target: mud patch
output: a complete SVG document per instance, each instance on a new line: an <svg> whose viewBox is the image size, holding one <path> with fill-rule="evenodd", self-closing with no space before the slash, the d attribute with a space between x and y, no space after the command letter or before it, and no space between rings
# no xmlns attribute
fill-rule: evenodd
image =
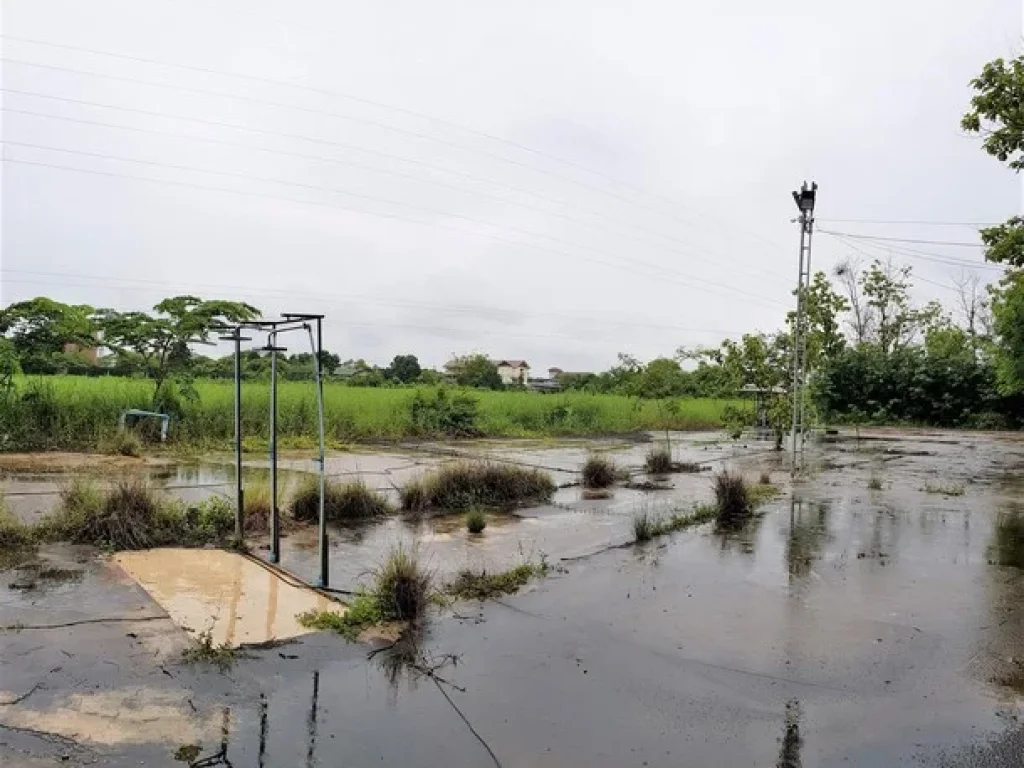
<svg viewBox="0 0 1024 768"><path fill-rule="evenodd" d="M159 691L142 687L85 694L72 694L55 706L40 710L17 708L5 714L5 724L58 735L81 742L106 745L140 744L160 742L181 744L182 740L200 742L214 733L211 724L192 711L185 692Z"/></svg>
<svg viewBox="0 0 1024 768"><path fill-rule="evenodd" d="M300 636L310 631L299 624L295 615L307 611L344 610L339 604L296 582L289 582L273 570L236 553L219 550L172 549L119 553L114 559L171 617L173 621L195 638L206 632L214 645L238 646Z"/></svg>

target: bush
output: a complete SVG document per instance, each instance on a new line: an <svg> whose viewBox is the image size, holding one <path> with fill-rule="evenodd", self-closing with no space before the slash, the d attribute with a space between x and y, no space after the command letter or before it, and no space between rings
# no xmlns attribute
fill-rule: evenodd
<svg viewBox="0 0 1024 768"><path fill-rule="evenodd" d="M234 509L229 501L216 496L189 508L179 501L162 499L142 482L122 482L109 491L103 491L90 478L78 478L62 490L60 506L41 520L35 530L36 538L49 541L64 541L110 547L117 550L146 548L166 545L195 546L225 541L234 530Z"/></svg>
<svg viewBox="0 0 1024 768"><path fill-rule="evenodd" d="M269 485L261 483L244 489L243 498L243 526L245 534L262 534L270 531L271 506L271 490Z"/></svg>
<svg viewBox="0 0 1024 768"><path fill-rule="evenodd" d="M607 488L615 482L617 474L614 463L602 456L595 454L591 454L584 464L581 472L583 487L590 489Z"/></svg>
<svg viewBox="0 0 1024 768"><path fill-rule="evenodd" d="M326 479L324 489L325 518L330 521L349 521L383 516L393 512L392 506L384 495L368 487L361 479L344 483L340 483ZM292 499L291 510L294 518L301 521L314 522L319 520L319 476L309 476L302 483Z"/></svg>
<svg viewBox="0 0 1024 768"><path fill-rule="evenodd" d="M501 507L548 501L556 489L556 485L546 472L511 465L483 462L461 461L446 465L406 484L401 493L403 509L420 513L429 509L460 510L476 506Z"/></svg>
<svg viewBox="0 0 1024 768"><path fill-rule="evenodd" d="M661 447L655 447L648 451L645 461L645 468L648 473L653 474L669 474L673 469L673 464L671 451L669 447L665 446Z"/></svg>
<svg viewBox="0 0 1024 768"><path fill-rule="evenodd" d="M715 475L713 485L718 513L718 522L724 524L732 524L742 521L751 515L752 509L746 483L741 475L724 470Z"/></svg>
<svg viewBox="0 0 1024 768"><path fill-rule="evenodd" d="M657 531L657 522L646 507L634 512L632 518L632 523L635 542L644 542L649 540L654 536Z"/></svg>
<svg viewBox="0 0 1024 768"><path fill-rule="evenodd" d="M32 531L12 514L7 508L2 496L0 496L0 550L10 550L26 546L32 543Z"/></svg>
<svg viewBox="0 0 1024 768"><path fill-rule="evenodd" d="M142 442L138 435L133 431L126 429L120 429L111 440L107 448L106 452L128 457L140 457L142 454Z"/></svg>
<svg viewBox="0 0 1024 768"><path fill-rule="evenodd" d="M400 545L390 552L384 564L376 571L374 593L379 615L384 620L414 620L421 616L426 608L431 580L429 575L421 567L416 553Z"/></svg>
<svg viewBox="0 0 1024 768"><path fill-rule="evenodd" d="M471 509L466 517L466 522L467 530L473 534L480 534L486 527L486 519L484 513L479 509Z"/></svg>
<svg viewBox="0 0 1024 768"><path fill-rule="evenodd" d="M418 391L409 403L409 414L413 433L421 435L442 435L452 437L472 437L481 434L477 425L478 415L478 400L468 395L459 393L450 396L444 388L438 388L431 398Z"/></svg>

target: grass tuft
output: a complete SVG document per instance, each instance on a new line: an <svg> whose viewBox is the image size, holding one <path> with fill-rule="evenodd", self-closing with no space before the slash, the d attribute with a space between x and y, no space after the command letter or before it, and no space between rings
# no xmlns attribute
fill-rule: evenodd
<svg viewBox="0 0 1024 768"><path fill-rule="evenodd" d="M119 429L105 447L105 452L119 455L127 457L141 457L143 449L142 441L136 432L128 429Z"/></svg>
<svg viewBox="0 0 1024 768"><path fill-rule="evenodd" d="M340 484L326 479L324 490L324 503L326 519L330 521L349 521L384 516L394 512L392 505L383 494L370 488L361 479ZM297 490L291 502L291 509L294 519L306 522L316 522L319 518L319 478L315 476L308 476Z"/></svg>
<svg viewBox="0 0 1024 768"><path fill-rule="evenodd" d="M963 496L966 491L965 486L958 484L947 484L949 485L938 484L934 485L929 483L922 489L927 493L955 497Z"/></svg>
<svg viewBox="0 0 1024 768"><path fill-rule="evenodd" d="M243 504L244 512L243 519L244 533L249 534L264 534L270 531L271 505L271 489L269 484L259 483L245 488L243 498Z"/></svg>
<svg viewBox="0 0 1024 768"><path fill-rule="evenodd" d="M727 525L738 523L749 517L752 513L751 497L742 475L724 470L714 475L713 484L719 523Z"/></svg>
<svg viewBox="0 0 1024 768"><path fill-rule="evenodd" d="M467 513L466 520L466 526L468 531L473 534L481 534L486 527L486 519L482 510L478 509L472 509Z"/></svg>
<svg viewBox="0 0 1024 768"><path fill-rule="evenodd" d="M673 465L672 456L670 448L666 446L656 447L649 450L645 459L645 470L651 474L667 474L673 471Z"/></svg>
<svg viewBox="0 0 1024 768"><path fill-rule="evenodd" d="M446 592L457 599L474 600L484 600L518 592L531 578L544 576L549 572L549 565L543 560L539 563L524 563L504 572L489 573L485 570L476 572L467 569L460 572L455 580L446 587Z"/></svg>
<svg viewBox="0 0 1024 768"><path fill-rule="evenodd" d="M648 509L645 507L633 512L632 523L635 542L645 542L650 540L657 532L659 527L658 522Z"/></svg>
<svg viewBox="0 0 1024 768"><path fill-rule="evenodd" d="M34 542L31 528L20 521L8 510L1 494L0 497L0 550L14 550L29 546Z"/></svg>
<svg viewBox="0 0 1024 768"><path fill-rule="evenodd" d="M548 501L556 489L556 485L547 473L540 470L504 464L484 462L460 461L442 467L407 483L401 491L402 509L414 512L424 512L430 510L459 510L474 507L506 507Z"/></svg>
<svg viewBox="0 0 1024 768"><path fill-rule="evenodd" d="M590 454L582 467L581 476L583 487L589 489L601 489L609 487L614 484L617 475L614 463L605 457L598 454Z"/></svg>
<svg viewBox="0 0 1024 768"><path fill-rule="evenodd" d="M771 474L767 471L763 471L760 475L759 480L760 485L772 485Z"/></svg>
<svg viewBox="0 0 1024 768"><path fill-rule="evenodd" d="M883 489L883 481L881 477L876 474L872 474L868 480L867 489L874 491L878 491Z"/></svg>
<svg viewBox="0 0 1024 768"><path fill-rule="evenodd" d="M387 621L415 621L421 618L425 612L429 601L431 577L422 567L415 551L399 545L391 551L381 566L375 571L372 588L359 591L348 605L344 613L329 611L310 611L299 614L296 619L302 626L313 629L337 632L350 641L355 641L363 629Z"/></svg>
<svg viewBox="0 0 1024 768"><path fill-rule="evenodd" d="M210 664L224 671L230 668L234 663L237 657L237 651L226 643L215 645L212 640L212 635L209 630L200 633L191 646L185 649L182 653L183 661L192 664L201 663Z"/></svg>

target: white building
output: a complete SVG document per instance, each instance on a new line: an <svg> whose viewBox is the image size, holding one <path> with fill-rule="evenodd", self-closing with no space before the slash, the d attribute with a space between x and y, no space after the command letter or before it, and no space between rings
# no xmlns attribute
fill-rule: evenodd
<svg viewBox="0 0 1024 768"><path fill-rule="evenodd" d="M516 384L520 383L525 385L528 379L530 367L525 360L492 360L504 385Z"/></svg>

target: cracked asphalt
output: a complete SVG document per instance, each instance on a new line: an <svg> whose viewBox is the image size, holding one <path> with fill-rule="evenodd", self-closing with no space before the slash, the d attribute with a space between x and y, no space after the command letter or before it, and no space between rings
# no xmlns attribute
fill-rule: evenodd
<svg viewBox="0 0 1024 768"><path fill-rule="evenodd" d="M566 569L500 601L459 604L432 617L410 653L377 652L326 633L307 634L293 643L251 652L227 671L181 662L188 636L118 567L88 548L46 547L33 568L4 570L0 594L0 765L14 765L450 766L1015 766L1024 765L1024 731L1019 721L1024 677L1024 573L1005 562L1006 553L1019 545L1004 522L1024 513L1024 442L1016 435L886 431L820 448L816 471L770 504L743 531L723 535L707 524L641 546L613 547L627 540L632 494L586 506L568 488L555 506L509 521L480 556L500 559L524 540L515 530L553 530L539 538L553 562L564 556ZM568 470L576 458L566 447L508 447L503 450ZM676 500L704 500L707 475L677 477ZM779 469L772 455L750 454L727 461L753 478L763 469ZM454 528L431 549L434 559L458 557L468 545ZM45 567L81 573L65 580L35 578ZM354 536L337 544L338 559L361 547ZM366 529L362 541L374 542L386 525ZM872 475L884 481L880 492L867 489ZM961 485L963 496L933 492ZM296 571L305 567L295 546Z"/></svg>

